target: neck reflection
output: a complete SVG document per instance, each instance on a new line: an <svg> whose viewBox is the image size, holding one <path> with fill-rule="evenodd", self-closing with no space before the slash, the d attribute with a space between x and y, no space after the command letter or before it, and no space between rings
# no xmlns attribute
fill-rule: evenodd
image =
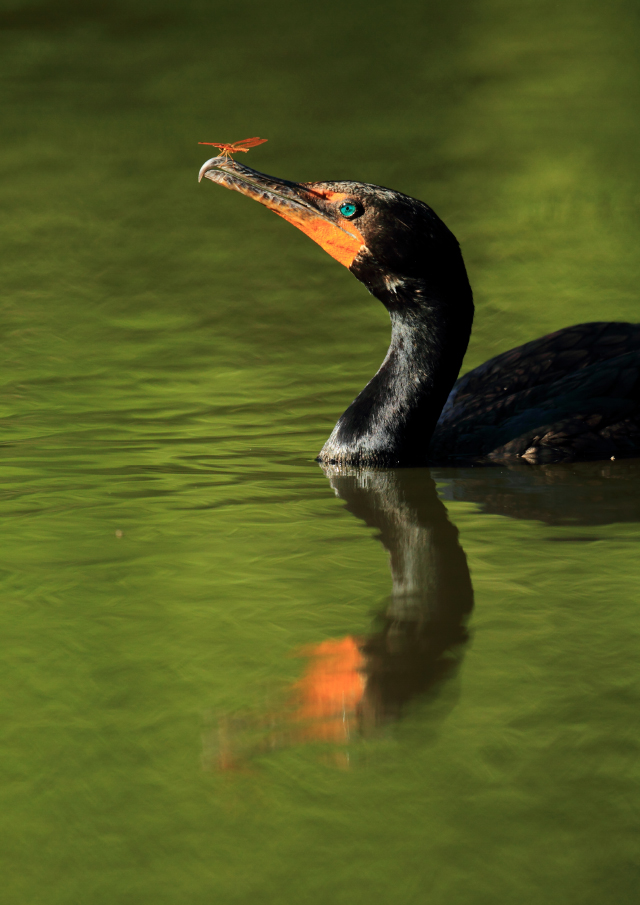
<svg viewBox="0 0 640 905"><path fill-rule="evenodd" d="M361 470L324 466L324 470L337 496L344 500L348 510L378 532L378 537L389 554L392 582L392 592L385 608L376 617L376 631L357 641L361 656L360 670L364 680L362 695L355 710L358 728L367 735L375 726L399 718L405 705L413 698L426 692L455 669L467 637L466 622L473 607L473 590L465 554L459 542L457 529L448 519L446 508L437 496L435 483L425 469Z"/></svg>

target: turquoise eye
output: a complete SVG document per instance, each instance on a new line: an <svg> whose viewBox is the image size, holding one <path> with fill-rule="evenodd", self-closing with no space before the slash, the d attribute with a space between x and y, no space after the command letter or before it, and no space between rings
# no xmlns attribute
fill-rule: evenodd
<svg viewBox="0 0 640 905"><path fill-rule="evenodd" d="M342 216L346 218L352 218L358 212L358 208L356 204L352 202L344 202L340 205L339 210Z"/></svg>

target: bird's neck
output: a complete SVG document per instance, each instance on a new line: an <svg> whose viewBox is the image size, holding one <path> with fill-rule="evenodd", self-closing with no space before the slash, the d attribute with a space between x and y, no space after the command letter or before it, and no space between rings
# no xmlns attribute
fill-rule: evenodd
<svg viewBox="0 0 640 905"><path fill-rule="evenodd" d="M439 282L423 278L402 278L370 266L365 273L356 275L389 310L392 329L390 346L380 369L342 415L318 457L319 461L340 464L369 464L381 466L404 466L426 464L429 443L444 404L458 374L468 343L473 316L473 305L471 292L463 265L458 279Z"/></svg>

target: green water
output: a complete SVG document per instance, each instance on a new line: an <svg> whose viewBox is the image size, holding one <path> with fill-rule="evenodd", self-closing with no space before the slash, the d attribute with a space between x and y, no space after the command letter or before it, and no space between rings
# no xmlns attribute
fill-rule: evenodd
<svg viewBox="0 0 640 905"><path fill-rule="evenodd" d="M428 472L406 479L417 504L402 503L403 476L373 477L358 490L395 527L396 554L422 550L430 569L420 599L426 608L454 576L435 581L440 567L471 576L476 606L454 618L459 636L395 717L353 727L339 745L284 729L290 690L307 668L300 648L379 633L379 617L400 604L384 547L348 499L354 488L325 475L313 461L334 421L383 358L389 327L383 307L309 239L248 199L195 180L207 152L197 142L267 136L245 160L260 170L296 180L352 178L391 186L428 201L460 238L479 309L465 368L553 329L589 319L637 319L640 233L640 20L633 2L494 0L292 3L129 0L118 3L2 0L0 5L2 306L1 411L2 638L1 803L3 902L36 905L138 903L381 903L591 905L636 903L638 882L640 464L433 472L450 524L431 494Z"/></svg>

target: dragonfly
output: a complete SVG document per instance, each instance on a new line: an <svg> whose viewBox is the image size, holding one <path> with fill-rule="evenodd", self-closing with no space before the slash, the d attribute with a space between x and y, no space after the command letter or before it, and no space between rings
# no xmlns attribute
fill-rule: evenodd
<svg viewBox="0 0 640 905"><path fill-rule="evenodd" d="M253 137L238 141L230 144L226 143L204 142L198 142L198 144L205 145L210 145L216 147L220 150L222 157L231 158L234 153L241 152L247 152L251 148L266 142L268 140L257 137Z"/></svg>

